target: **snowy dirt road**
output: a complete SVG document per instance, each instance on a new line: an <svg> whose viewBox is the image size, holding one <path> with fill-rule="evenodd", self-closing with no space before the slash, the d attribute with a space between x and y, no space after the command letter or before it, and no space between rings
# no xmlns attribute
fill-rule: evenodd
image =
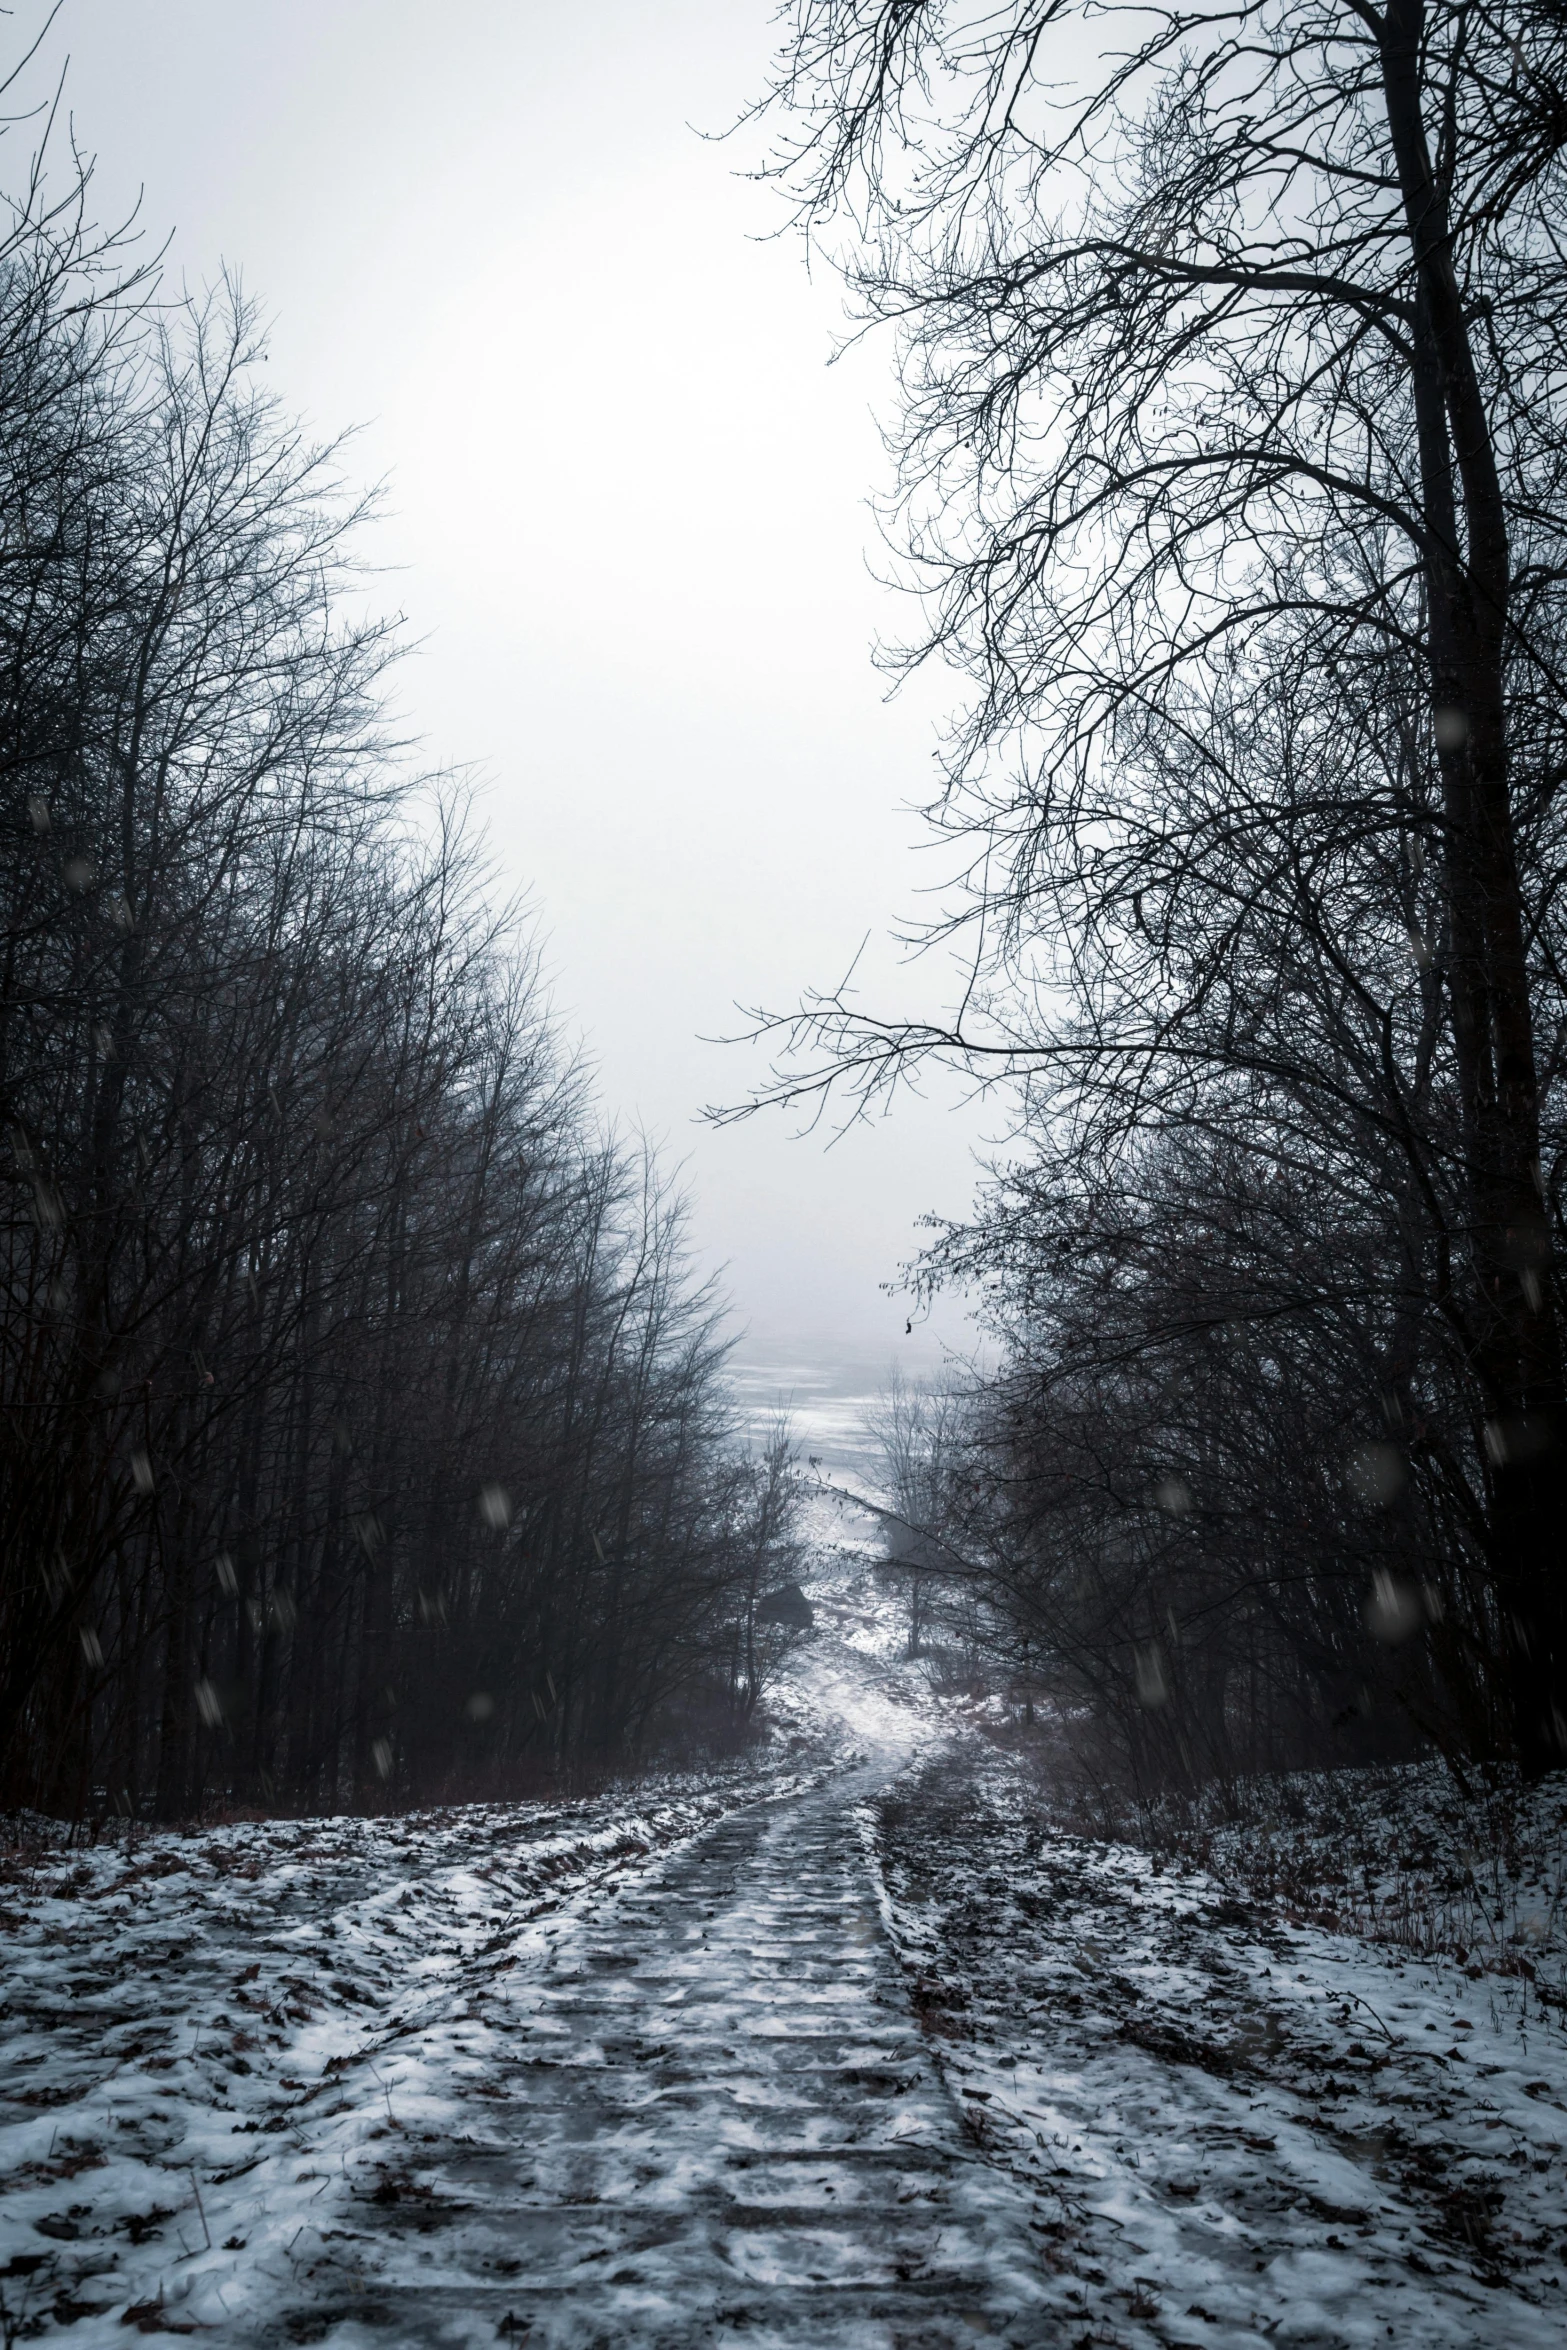
<svg viewBox="0 0 1567 2350"><path fill-rule="evenodd" d="M1040 2350L1404 2350L1549 2350L1567 2310L1567 2031L1543 1996L1567 1875L1521 1853L1514 1924L1539 1927L1527 1973L1502 1974L1311 1919L1263 1882L1230 1883L1217 1844L1209 1867L1051 1826L1048 1790L998 1731L997 1701L943 1697L901 1656L903 1625L847 1551L812 1584L818 1631L773 1699L774 1736L748 1758L559 1805L495 1805L383 1818L248 1821L75 1847L45 1823L22 1823L0 1879L0 2343L124 2344L129 2334L198 2336L237 2350L532 2344L534 2350L947 2350L985 2339Z"/></svg>
<svg viewBox="0 0 1567 2350"><path fill-rule="evenodd" d="M106 1847L52 1855L16 1880L0 2027L0 2308L4 2340L125 2341L124 2327L246 2345L476 2344L811 2345L813 2350L949 2350L978 2338L1037 2343L1040 2287L1028 2193L985 2161L910 2006L866 1829L871 1801L941 1732L914 1677L837 1636L829 1622L812 1650L771 1764L736 1780L602 1798L561 1823L501 1807L397 1821L277 1822L146 1839L133 1863Z"/></svg>
<svg viewBox="0 0 1567 2350"><path fill-rule="evenodd" d="M297 2253L297 2284L257 2338L359 2342L598 2344L888 2345L891 2350L1039 2339L1026 2203L977 2156L909 2011L852 1811L890 1772L887 1761L854 1770L824 1790L734 1814L633 1887L583 1910L559 1930L540 1966L499 1970L440 2030L385 2061L386 2135Z"/></svg>

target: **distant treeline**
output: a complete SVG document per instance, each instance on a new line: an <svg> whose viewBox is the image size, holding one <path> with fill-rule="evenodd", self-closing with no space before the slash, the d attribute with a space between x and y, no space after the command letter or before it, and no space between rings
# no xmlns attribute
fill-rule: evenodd
<svg viewBox="0 0 1567 2350"><path fill-rule="evenodd" d="M551 1022L525 928L489 908L459 789L416 781L388 732L382 690L394 635L365 611L354 567L355 512L329 451L311 446L257 389L251 325L237 300L170 307L89 227L80 183L57 205L35 181L0 252L0 661L4 661L0 1252L0 1800L181 1815L214 1790L305 1807L487 1784L625 1757L657 1732L743 1720L762 1669L750 1631L758 1585L787 1561L788 1460L752 1465L731 1442L714 1297L689 1274L680 1211L647 1152L608 1138Z"/></svg>

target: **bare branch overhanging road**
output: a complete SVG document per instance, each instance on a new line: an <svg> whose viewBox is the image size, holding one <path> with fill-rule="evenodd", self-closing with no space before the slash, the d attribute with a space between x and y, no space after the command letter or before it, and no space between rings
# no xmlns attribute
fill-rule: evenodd
<svg viewBox="0 0 1567 2350"><path fill-rule="evenodd" d="M295 2295L261 2320L268 2341L489 2344L498 2340L573 2350L601 2344L790 2346L802 2350L947 2350L985 2338L1022 2345L1056 2336L1042 2313L1021 2198L974 2150L909 2012L855 1812L905 1759L891 1753L814 1791L734 1813L600 1905L585 1904L538 1967L501 1973L452 2020L468 2037L444 2041L441 2129L422 2133L415 2118L418 2051L387 2082L385 2164L297 2272Z"/></svg>

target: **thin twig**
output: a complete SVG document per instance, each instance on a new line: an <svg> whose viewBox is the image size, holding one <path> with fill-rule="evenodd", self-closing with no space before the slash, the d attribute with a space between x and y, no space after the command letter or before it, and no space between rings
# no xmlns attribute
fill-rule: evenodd
<svg viewBox="0 0 1567 2350"><path fill-rule="evenodd" d="M205 2240L205 2247L209 2252L212 2248L212 2240L201 2197L194 2162L189 2166L195 2203L202 2223Z"/></svg>

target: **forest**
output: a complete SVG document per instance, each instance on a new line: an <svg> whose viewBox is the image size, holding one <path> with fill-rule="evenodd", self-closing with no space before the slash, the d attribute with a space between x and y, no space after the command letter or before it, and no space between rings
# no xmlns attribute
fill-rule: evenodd
<svg viewBox="0 0 1567 2350"><path fill-rule="evenodd" d="M1559 2350L1567 2325L1567 8L1543 0L800 0L567 10L296 0L248 10L61 0L97 64L100 113L156 121L197 220L164 250L101 201L69 116L13 78L0 123L0 1485L0 2345L198 2334L234 2350L735 2350L1472 2350ZM275 374L321 386L349 343L426 503L391 532L353 440L319 440L273 388L267 334L233 274L194 294L179 271L240 220L315 320ZM834 697L867 547L833 540L832 508L882 463L871 574L894 713ZM831 295L850 402L787 380L788 273ZM736 1013L702 1127L682 1006ZM608 1099L648 1100L692 1148L692 1188ZM912 918L876 902L896 821L920 844ZM925 1186L931 1104L957 1119L956 1187ZM841 913L874 945L797 995ZM426 753L420 707L496 774ZM404 659L429 611L449 689ZM771 1285L776 1351L732 1336ZM376 559L415 550L405 624ZM883 453L855 455L869 363Z"/></svg>
<svg viewBox="0 0 1567 2350"><path fill-rule="evenodd" d="M788 1447L758 1462L737 1442L722 1373L721 1299L692 1273L682 1202L647 1145L614 1132L552 1013L531 922L497 895L464 779L424 772L391 713L398 627L377 614L355 540L365 515L336 447L313 445L265 388L255 318L234 289L178 300L128 240L94 229L87 173L34 162L0 255L0 657L4 664L0 1325L0 1793L73 1818L192 1816L207 1798L309 1809L566 1781L673 1739L729 1736L756 1702L759 1590L788 1554Z"/></svg>
<svg viewBox="0 0 1567 2350"><path fill-rule="evenodd" d="M867 1115L935 1061L1002 1106L1006 1132L972 1217L935 1225L912 1279L977 1297L995 1345L991 1367L901 1430L903 1515L933 1591L946 1575L965 1640L1077 1707L1144 1788L1424 1750L1541 1776L1567 1759L1567 1427L1563 1427L1561 1245L1567 1166L1567 930L1563 930L1567 391L1562 221L1567 25L1556 7L1308 0L1151 13L1046 0L797 0L769 100L770 174L897 367L885 533L914 617L891 669L943 662L959 692L928 817L952 884L915 943L956 957L962 1005L948 1021L883 1015L840 988L753 1021L777 1059L754 1101Z"/></svg>
<svg viewBox="0 0 1567 2350"><path fill-rule="evenodd" d="M778 1050L773 1080L720 1119L776 1104L867 1115L938 1060L1005 1105L1007 1134L968 1217L933 1228L908 1280L976 1303L990 1350L893 1469L892 1493L974 1665L1098 1725L1109 1766L1149 1786L1422 1749L1544 1773L1567 1753L1560 1227L1567 1184L1561 170L1567 35L1554 12L1293 1L1130 28L1114 67L1056 83L1041 62L1077 21L1063 0L976 7L798 0L760 123L770 179L896 360L886 532L915 621L890 667L940 660L960 690L927 818L956 878L916 943L957 956L962 1007L946 1022L879 1016L841 989L753 1023ZM1 1078L8 1159L0 1614L5 1788L19 1801L179 1813L208 1787L321 1804L635 1753L682 1721L745 1726L758 1698L757 1596L790 1570L793 1472L736 1446L722 1374L721 1301L690 1274L681 1202L649 1149L616 1136L551 1012L530 922L497 895L464 779L424 771L394 717L398 627L376 614L345 451L313 444L263 390L255 320L234 292L170 304L156 269L92 227L86 178L34 171L12 208L0 302L7 858Z"/></svg>

